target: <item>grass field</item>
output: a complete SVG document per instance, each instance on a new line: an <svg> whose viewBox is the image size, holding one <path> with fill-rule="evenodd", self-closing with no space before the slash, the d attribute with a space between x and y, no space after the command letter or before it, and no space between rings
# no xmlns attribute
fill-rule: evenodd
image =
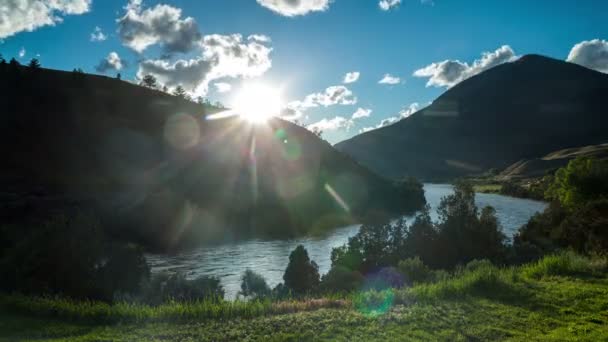
<svg viewBox="0 0 608 342"><path fill-rule="evenodd" d="M284 302L218 303L169 304L155 308L138 305L109 306L97 303L76 303L67 301L9 296L0 298L0 341L207 341L262 340L267 341L334 340L349 341L416 340L475 341L480 340L559 341L578 340L597 341L608 340L608 279L605 259L589 260L569 253L545 258L537 263L520 267L499 269L484 263L457 272L452 278L429 284L421 284L411 288L353 295L344 300L328 299Z"/></svg>

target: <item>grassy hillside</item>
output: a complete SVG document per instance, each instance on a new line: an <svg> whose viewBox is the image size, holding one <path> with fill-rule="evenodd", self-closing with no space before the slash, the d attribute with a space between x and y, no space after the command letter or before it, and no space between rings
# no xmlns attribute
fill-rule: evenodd
<svg viewBox="0 0 608 342"><path fill-rule="evenodd" d="M541 177L558 169L567 165L572 160L578 157L587 157L601 159L608 159L608 144L600 144L598 145L585 146L563 149L552 152L540 158L523 160L519 161L508 167L498 175L498 178L505 179L513 179Z"/></svg>
<svg viewBox="0 0 608 342"><path fill-rule="evenodd" d="M0 341L28 340L45 341L95 341L102 340L125 341L158 341L165 340L190 341L269 340L273 341L296 340L437 340L452 341L507 340L526 341L535 340L556 341L573 340L598 341L608 339L608 271L605 259L590 259L566 253L547 257L535 263L511 268L499 269L487 263L472 264L445 279L408 288L354 294L342 298L283 302L260 302L169 304L158 307L81 303L50 299L39 299L13 296L0 298Z"/></svg>
<svg viewBox="0 0 608 342"><path fill-rule="evenodd" d="M100 215L104 224L116 235L140 241L151 247L173 250L186 244L255 236L291 236L359 221L371 211L394 215L418 209L424 202L423 197L398 191L392 183L374 174L305 129L279 119L273 119L263 125L254 125L237 117L209 121L208 115L219 110L112 78L44 69L4 66L0 72L0 100L2 107L0 138L3 166L0 177L3 190L0 213L4 223L18 222L24 217L44 217L57 212L92 210Z"/></svg>
<svg viewBox="0 0 608 342"><path fill-rule="evenodd" d="M428 180L443 180L471 174L478 174L492 168L503 169L522 159L537 158L551 152L569 147L600 144L608 141L608 119L605 114L604 95L608 90L608 75L603 74L577 65L536 55L527 55L513 62L500 65L468 79L449 89L428 107L392 125L360 134L335 146L377 172L388 177L401 177L405 174ZM381 158L388 155L392 158Z"/></svg>

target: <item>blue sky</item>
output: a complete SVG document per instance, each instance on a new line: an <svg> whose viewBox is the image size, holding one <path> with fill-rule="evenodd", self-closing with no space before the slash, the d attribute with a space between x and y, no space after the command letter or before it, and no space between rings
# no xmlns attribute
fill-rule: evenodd
<svg viewBox="0 0 608 342"><path fill-rule="evenodd" d="M99 73L97 65L113 51L119 57L123 79L135 80L143 62L147 67L146 72L154 71L163 72L170 87L185 77L192 83L208 85L207 97L230 105L243 79L259 81L282 89L284 99L303 124L324 128L324 138L333 143L378 126L382 120L407 115L406 109L423 107L455 83L492 65L508 61L528 53L537 53L565 60L572 54L571 60L608 73L608 24L608 1L598 0L575 1L537 0L482 1L474 0L402 0L387 10L380 9L380 0L300 0L300 7L295 9L282 5L285 0L145 0L133 9L134 20L144 22L145 10L153 17L158 4L165 4L176 10L181 8L181 16L172 19L180 31L179 41L155 36L164 33L148 32L146 37L159 38L137 51L134 37L129 44L127 33L137 36L138 26L129 26L130 31L119 32L117 20L125 16L128 0L65 0L74 7L53 8L50 0L25 0L28 10L42 11L56 23L33 22L24 15L27 11L0 4L0 51L7 59L24 50L23 62L37 56L45 67L69 70L79 67L90 73ZM260 44L262 57L255 55L244 63L234 57L224 64L225 53L216 51L214 62L208 57L197 71L204 70L206 77L193 78L191 70L179 75L153 67L161 64L164 69L179 60L192 61L199 59L211 44L183 46L183 39L201 40L212 34L222 35L217 40L222 44L235 44L249 54ZM437 65L415 77L413 73L430 65L446 61L461 73L455 78ZM343 84L345 74L354 71L361 73L356 83ZM401 79L397 84L378 84L386 73ZM106 39L102 41L90 41L95 27L100 27ZM219 94L214 83L230 83L232 91ZM106 73L113 76L117 71L115 62L106 65ZM267 36L271 41L247 40L253 34ZM496 52L495 56L480 60L483 52ZM221 39L233 34L242 34L240 39ZM363 117L351 119L358 108ZM178 47L167 48L167 40ZM194 22L196 27L183 29Z"/></svg>

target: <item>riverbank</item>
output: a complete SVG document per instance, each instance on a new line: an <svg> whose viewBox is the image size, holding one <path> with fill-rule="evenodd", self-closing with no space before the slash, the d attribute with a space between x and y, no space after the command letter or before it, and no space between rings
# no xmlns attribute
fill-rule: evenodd
<svg viewBox="0 0 608 342"><path fill-rule="evenodd" d="M421 340L605 340L608 336L608 271L605 259L589 259L570 254L546 257L539 262L523 266L500 269L485 263L473 264L448 278L434 283L417 285L406 289L391 289L378 293L361 293L344 297L301 301L268 302L268 307L259 302L239 303L239 310L228 310L236 304L227 302L217 303L214 309L207 303L182 304L172 303L158 307L138 305L106 306L96 303L81 303L10 296L0 299L0 341L30 340L45 341L77 340L82 341L110 340L114 341L161 340L202 341L257 340Z"/></svg>

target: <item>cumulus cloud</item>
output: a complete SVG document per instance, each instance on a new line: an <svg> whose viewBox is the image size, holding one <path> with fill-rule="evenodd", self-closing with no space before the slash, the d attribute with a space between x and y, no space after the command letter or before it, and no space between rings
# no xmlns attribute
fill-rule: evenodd
<svg viewBox="0 0 608 342"><path fill-rule="evenodd" d="M420 105L418 102L414 102L407 107L403 109L399 112L399 117L404 118L408 117L416 112L420 109Z"/></svg>
<svg viewBox="0 0 608 342"><path fill-rule="evenodd" d="M386 11L390 10L399 6L401 2L401 0L380 0L378 4L381 10Z"/></svg>
<svg viewBox="0 0 608 342"><path fill-rule="evenodd" d="M319 121L309 125L306 128L312 131L316 129L323 131L335 131L341 129L350 129L354 123L350 120L341 116L336 116L335 118L329 119L324 118Z"/></svg>
<svg viewBox="0 0 608 342"><path fill-rule="evenodd" d="M7 1L5 0L0 3L0 39L9 37L23 31L33 31L38 28L49 25L52 26L63 21L63 17L67 15L78 15L89 11L91 0L11 0Z"/></svg>
<svg viewBox="0 0 608 342"><path fill-rule="evenodd" d="M272 65L270 55L272 48L250 37L245 41L240 34L226 35L219 35L215 34L206 36L202 39L201 46L203 50L200 57L187 60L180 59L172 63L164 60L145 60L141 62L137 74L140 79L149 74L155 76L160 84L173 88L181 84L188 91L198 95L205 94L211 81L227 77L242 78L259 76L266 72Z"/></svg>
<svg viewBox="0 0 608 342"><path fill-rule="evenodd" d="M281 15L289 17L305 15L311 12L324 11L328 9L329 5L332 0L257 0L258 4L271 10Z"/></svg>
<svg viewBox="0 0 608 342"><path fill-rule="evenodd" d="M410 116L416 112L420 109L420 104L417 102L415 102L399 111L398 115L390 117L383 119L374 127L365 127L359 130L360 133L364 133L375 129L384 127L390 125Z"/></svg>
<svg viewBox="0 0 608 342"><path fill-rule="evenodd" d="M223 82L218 82L214 84L215 87L217 92L220 93L225 93L231 91L232 87L231 84Z"/></svg>
<svg viewBox="0 0 608 342"><path fill-rule="evenodd" d="M359 108L352 114L351 119L353 119L354 120L366 117L368 117L371 115L372 111L371 109L362 108Z"/></svg>
<svg viewBox="0 0 608 342"><path fill-rule="evenodd" d="M343 83L346 84L348 84L356 82L358 80L360 76L360 72L356 71L352 71L354 72L348 72L344 77Z"/></svg>
<svg viewBox="0 0 608 342"><path fill-rule="evenodd" d="M107 35L103 33L102 29L98 26L97 25L94 29L94 30L90 35L90 41L93 42L99 42L104 41L107 39Z"/></svg>
<svg viewBox="0 0 608 342"><path fill-rule="evenodd" d="M583 41L575 45L571 50L566 61L581 65L604 73L608 73L608 41L598 39L594 39L589 41Z"/></svg>
<svg viewBox="0 0 608 342"><path fill-rule="evenodd" d="M347 87L339 85L341 86L331 86L326 88L324 92L315 93L307 95L303 101L294 101L290 103L291 107L303 110L320 106L326 107L336 105L352 105L357 103L357 99Z"/></svg>
<svg viewBox="0 0 608 342"><path fill-rule="evenodd" d="M19 51L18 54L19 58L24 58L26 54L26 50L23 46Z"/></svg>
<svg viewBox="0 0 608 342"><path fill-rule="evenodd" d="M126 12L124 16L117 20L118 24L118 33L124 45L140 53L144 51L149 46L157 44L161 44L165 52L170 53L178 52L183 53L191 51L198 46L201 39L201 34L195 20L191 17L182 18L182 10L165 4L158 4L152 8L142 9L141 0L131 0L125 8Z"/></svg>
<svg viewBox="0 0 608 342"><path fill-rule="evenodd" d="M110 52L106 58L101 60L99 64L96 67L96 71L101 73L105 73L111 70L117 71L121 70L124 66L122 60L116 52Z"/></svg>
<svg viewBox="0 0 608 342"><path fill-rule="evenodd" d="M247 39L250 41L256 41L260 43L269 43L271 42L271 38L265 35L258 34L249 35Z"/></svg>
<svg viewBox="0 0 608 342"><path fill-rule="evenodd" d="M457 60L447 60L440 62L433 63L425 67L414 72L414 77L428 78L427 87L435 86L436 87L451 87L466 79L478 74L500 64L512 61L517 58L512 48L507 45L505 45L492 52L484 52L481 58L475 61L471 64Z"/></svg>
<svg viewBox="0 0 608 342"><path fill-rule="evenodd" d="M381 84L385 84L392 85L398 84L402 81L401 80L399 77L393 76L389 74L385 74L383 78L377 83Z"/></svg>

